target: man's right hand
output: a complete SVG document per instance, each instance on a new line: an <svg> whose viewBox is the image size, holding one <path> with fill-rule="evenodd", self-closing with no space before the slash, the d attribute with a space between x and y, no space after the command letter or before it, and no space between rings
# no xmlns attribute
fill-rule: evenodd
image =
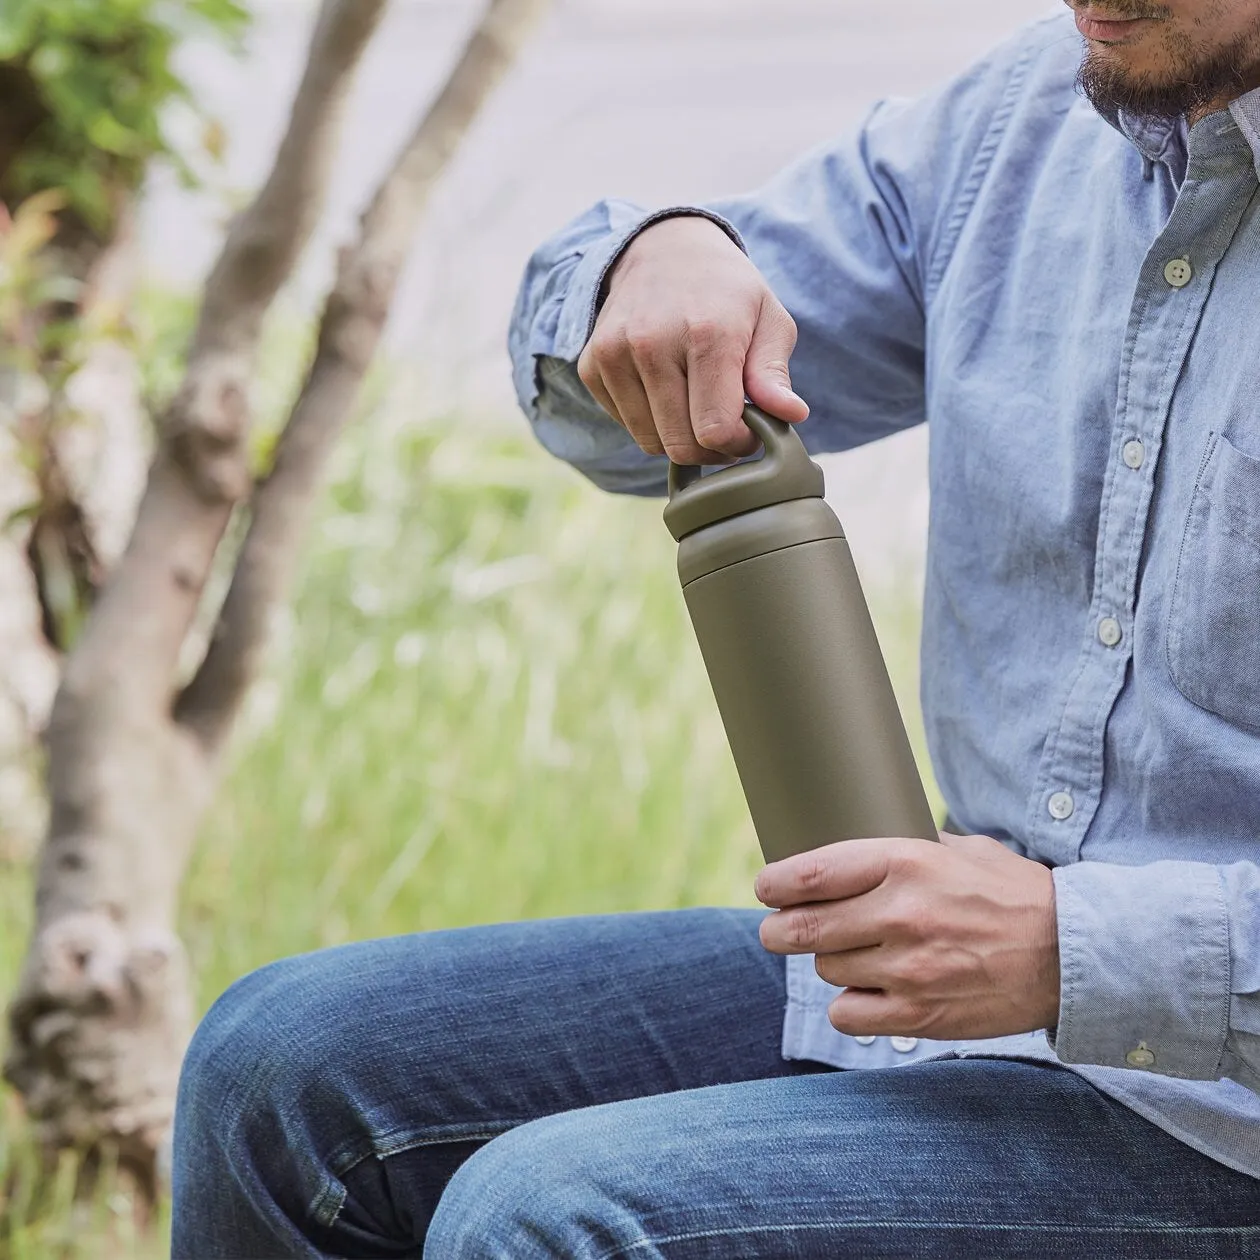
<svg viewBox="0 0 1260 1260"><path fill-rule="evenodd" d="M794 424L807 418L809 408L791 389L788 364L798 336L795 324L750 260L718 225L700 216L681 216L652 225L634 240L611 272L607 297L591 338L577 363L580 377L595 398L627 430L645 452L688 465L728 463L757 451L759 443L741 419L746 398L773 415Z"/></svg>

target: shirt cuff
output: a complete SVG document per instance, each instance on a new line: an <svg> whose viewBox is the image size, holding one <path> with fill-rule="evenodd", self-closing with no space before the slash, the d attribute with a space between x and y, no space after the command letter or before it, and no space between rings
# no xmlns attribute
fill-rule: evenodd
<svg viewBox="0 0 1260 1260"><path fill-rule="evenodd" d="M614 231L585 253L571 277L557 327L554 351L555 357L573 362L579 358L593 330L601 306L605 280L630 244L646 229L666 219L678 217L700 217L708 219L723 230L742 251L748 252L736 227L721 216L702 208L680 206L661 210L638 218Z"/></svg>
<svg viewBox="0 0 1260 1260"><path fill-rule="evenodd" d="M1219 873L1213 865L1162 861L1141 868L1082 862L1054 869L1062 982L1059 1021L1049 1038L1060 1062L1134 1069L1185 1079L1219 1080L1227 1032L1230 992L1229 914Z"/></svg>

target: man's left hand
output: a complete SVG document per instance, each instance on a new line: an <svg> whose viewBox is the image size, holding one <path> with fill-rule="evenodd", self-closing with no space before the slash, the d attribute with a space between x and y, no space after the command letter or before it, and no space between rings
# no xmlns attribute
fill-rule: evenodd
<svg viewBox="0 0 1260 1260"><path fill-rule="evenodd" d="M779 954L816 954L818 975L845 990L830 1004L829 1021L840 1031L853 1035L902 1035L940 1040L979 1039L1039 1030L1057 1024L1060 980L1055 894L1050 870L986 837L941 835L940 845L917 839L850 840L774 863L759 873L755 890L759 900L778 911L764 919L760 933L764 947Z"/></svg>

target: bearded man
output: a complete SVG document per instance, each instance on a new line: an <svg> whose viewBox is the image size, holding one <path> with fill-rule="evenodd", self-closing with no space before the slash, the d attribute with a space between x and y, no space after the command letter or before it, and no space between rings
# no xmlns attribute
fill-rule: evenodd
<svg viewBox="0 0 1260 1260"><path fill-rule="evenodd" d="M1031 27L934 96L876 107L856 135L808 155L759 193L660 213L607 201L563 231L532 258L512 328L518 392L542 442L610 491L661 494L669 461L721 463L753 453L744 398L795 424L813 451L840 451L927 422L932 493L923 656L923 702L934 766L952 816L941 844L892 837L833 844L764 869L756 893L772 913L708 910L505 926L359 945L269 967L236 985L208 1017L188 1057L177 1124L175 1254L182 1257L670 1258L1260 1256L1260 219L1260 0L1092 0Z"/></svg>

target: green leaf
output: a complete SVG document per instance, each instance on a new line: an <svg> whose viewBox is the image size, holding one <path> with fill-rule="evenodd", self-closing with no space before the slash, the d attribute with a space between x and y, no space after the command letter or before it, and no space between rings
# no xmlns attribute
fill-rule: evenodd
<svg viewBox="0 0 1260 1260"><path fill-rule="evenodd" d="M108 110L104 110L94 116L89 122L86 132L88 138L95 147L114 154L131 156L137 153L141 147L142 136L135 131L127 128Z"/></svg>

